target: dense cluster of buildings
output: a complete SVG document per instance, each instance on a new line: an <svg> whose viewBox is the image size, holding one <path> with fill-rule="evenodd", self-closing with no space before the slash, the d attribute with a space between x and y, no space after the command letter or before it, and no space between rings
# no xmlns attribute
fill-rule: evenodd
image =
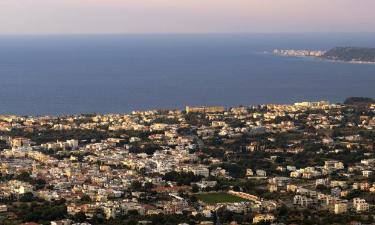
<svg viewBox="0 0 375 225"><path fill-rule="evenodd" d="M324 55L325 53L325 51L321 51L303 50L283 50L275 49L274 51L273 49L273 54L277 55L288 56L292 56L299 57L303 56L308 57L320 57Z"/></svg>
<svg viewBox="0 0 375 225"><path fill-rule="evenodd" d="M188 219L183 224L247 224L265 222L276 224L294 224L283 210L288 211L295 221L321 220L318 224L326 224L332 215L346 216L349 222L371 224L374 214L375 195L374 154L375 104L361 107L323 102L305 102L288 105L265 105L229 108L219 107L186 107L186 111L172 110L159 110L132 112L131 114L87 115L56 117L50 116L40 117L0 116L0 163L0 223L8 221L43 223L46 219L42 217L31 221L23 217L18 206L20 202L38 202L32 204L43 204L47 202L58 202L65 207L64 215L50 220L51 224L67 224L92 223L100 214L107 222L128 215L135 215L144 223L151 223L154 215L176 215ZM78 215L85 218L79 222ZM210 196L220 196L209 200ZM323 211L328 217L321 216ZM306 215L305 210L312 214Z"/></svg>

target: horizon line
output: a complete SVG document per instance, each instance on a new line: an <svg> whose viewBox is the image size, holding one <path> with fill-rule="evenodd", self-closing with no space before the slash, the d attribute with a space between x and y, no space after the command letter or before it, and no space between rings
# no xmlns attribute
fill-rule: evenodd
<svg viewBox="0 0 375 225"><path fill-rule="evenodd" d="M287 32L275 32L269 31L271 32L119 32L97 33L93 32L81 33L73 33L75 32L69 33L13 33L15 34L8 33L0 34L0 37L10 37L14 36L23 37L48 36L114 36L137 35L284 35L293 34L297 35L310 34L375 34L375 31L333 31L335 32L329 31L311 31L291 32L285 31Z"/></svg>

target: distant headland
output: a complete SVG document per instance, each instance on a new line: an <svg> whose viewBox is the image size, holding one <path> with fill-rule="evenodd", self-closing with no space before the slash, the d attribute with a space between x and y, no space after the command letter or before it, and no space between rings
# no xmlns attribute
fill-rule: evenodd
<svg viewBox="0 0 375 225"><path fill-rule="evenodd" d="M275 49L272 54L284 56L301 57L313 57L325 60L353 63L366 64L375 64L375 48L371 48L349 47L336 47L327 51L323 51L319 50L318 51L306 50L294 50L290 49L286 50Z"/></svg>

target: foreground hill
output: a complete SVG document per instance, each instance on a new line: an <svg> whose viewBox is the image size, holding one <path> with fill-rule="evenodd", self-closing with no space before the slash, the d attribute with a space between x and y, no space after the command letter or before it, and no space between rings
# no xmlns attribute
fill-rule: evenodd
<svg viewBox="0 0 375 225"><path fill-rule="evenodd" d="M335 60L345 61L362 62L371 62L375 63L375 48L369 48L349 47L336 47L326 52L322 57L326 59Z"/></svg>

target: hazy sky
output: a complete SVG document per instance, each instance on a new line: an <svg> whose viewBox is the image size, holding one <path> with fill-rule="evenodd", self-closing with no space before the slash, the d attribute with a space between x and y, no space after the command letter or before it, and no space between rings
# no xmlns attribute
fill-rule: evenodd
<svg viewBox="0 0 375 225"><path fill-rule="evenodd" d="M0 0L0 34L92 33L177 32L375 32L375 0Z"/></svg>

